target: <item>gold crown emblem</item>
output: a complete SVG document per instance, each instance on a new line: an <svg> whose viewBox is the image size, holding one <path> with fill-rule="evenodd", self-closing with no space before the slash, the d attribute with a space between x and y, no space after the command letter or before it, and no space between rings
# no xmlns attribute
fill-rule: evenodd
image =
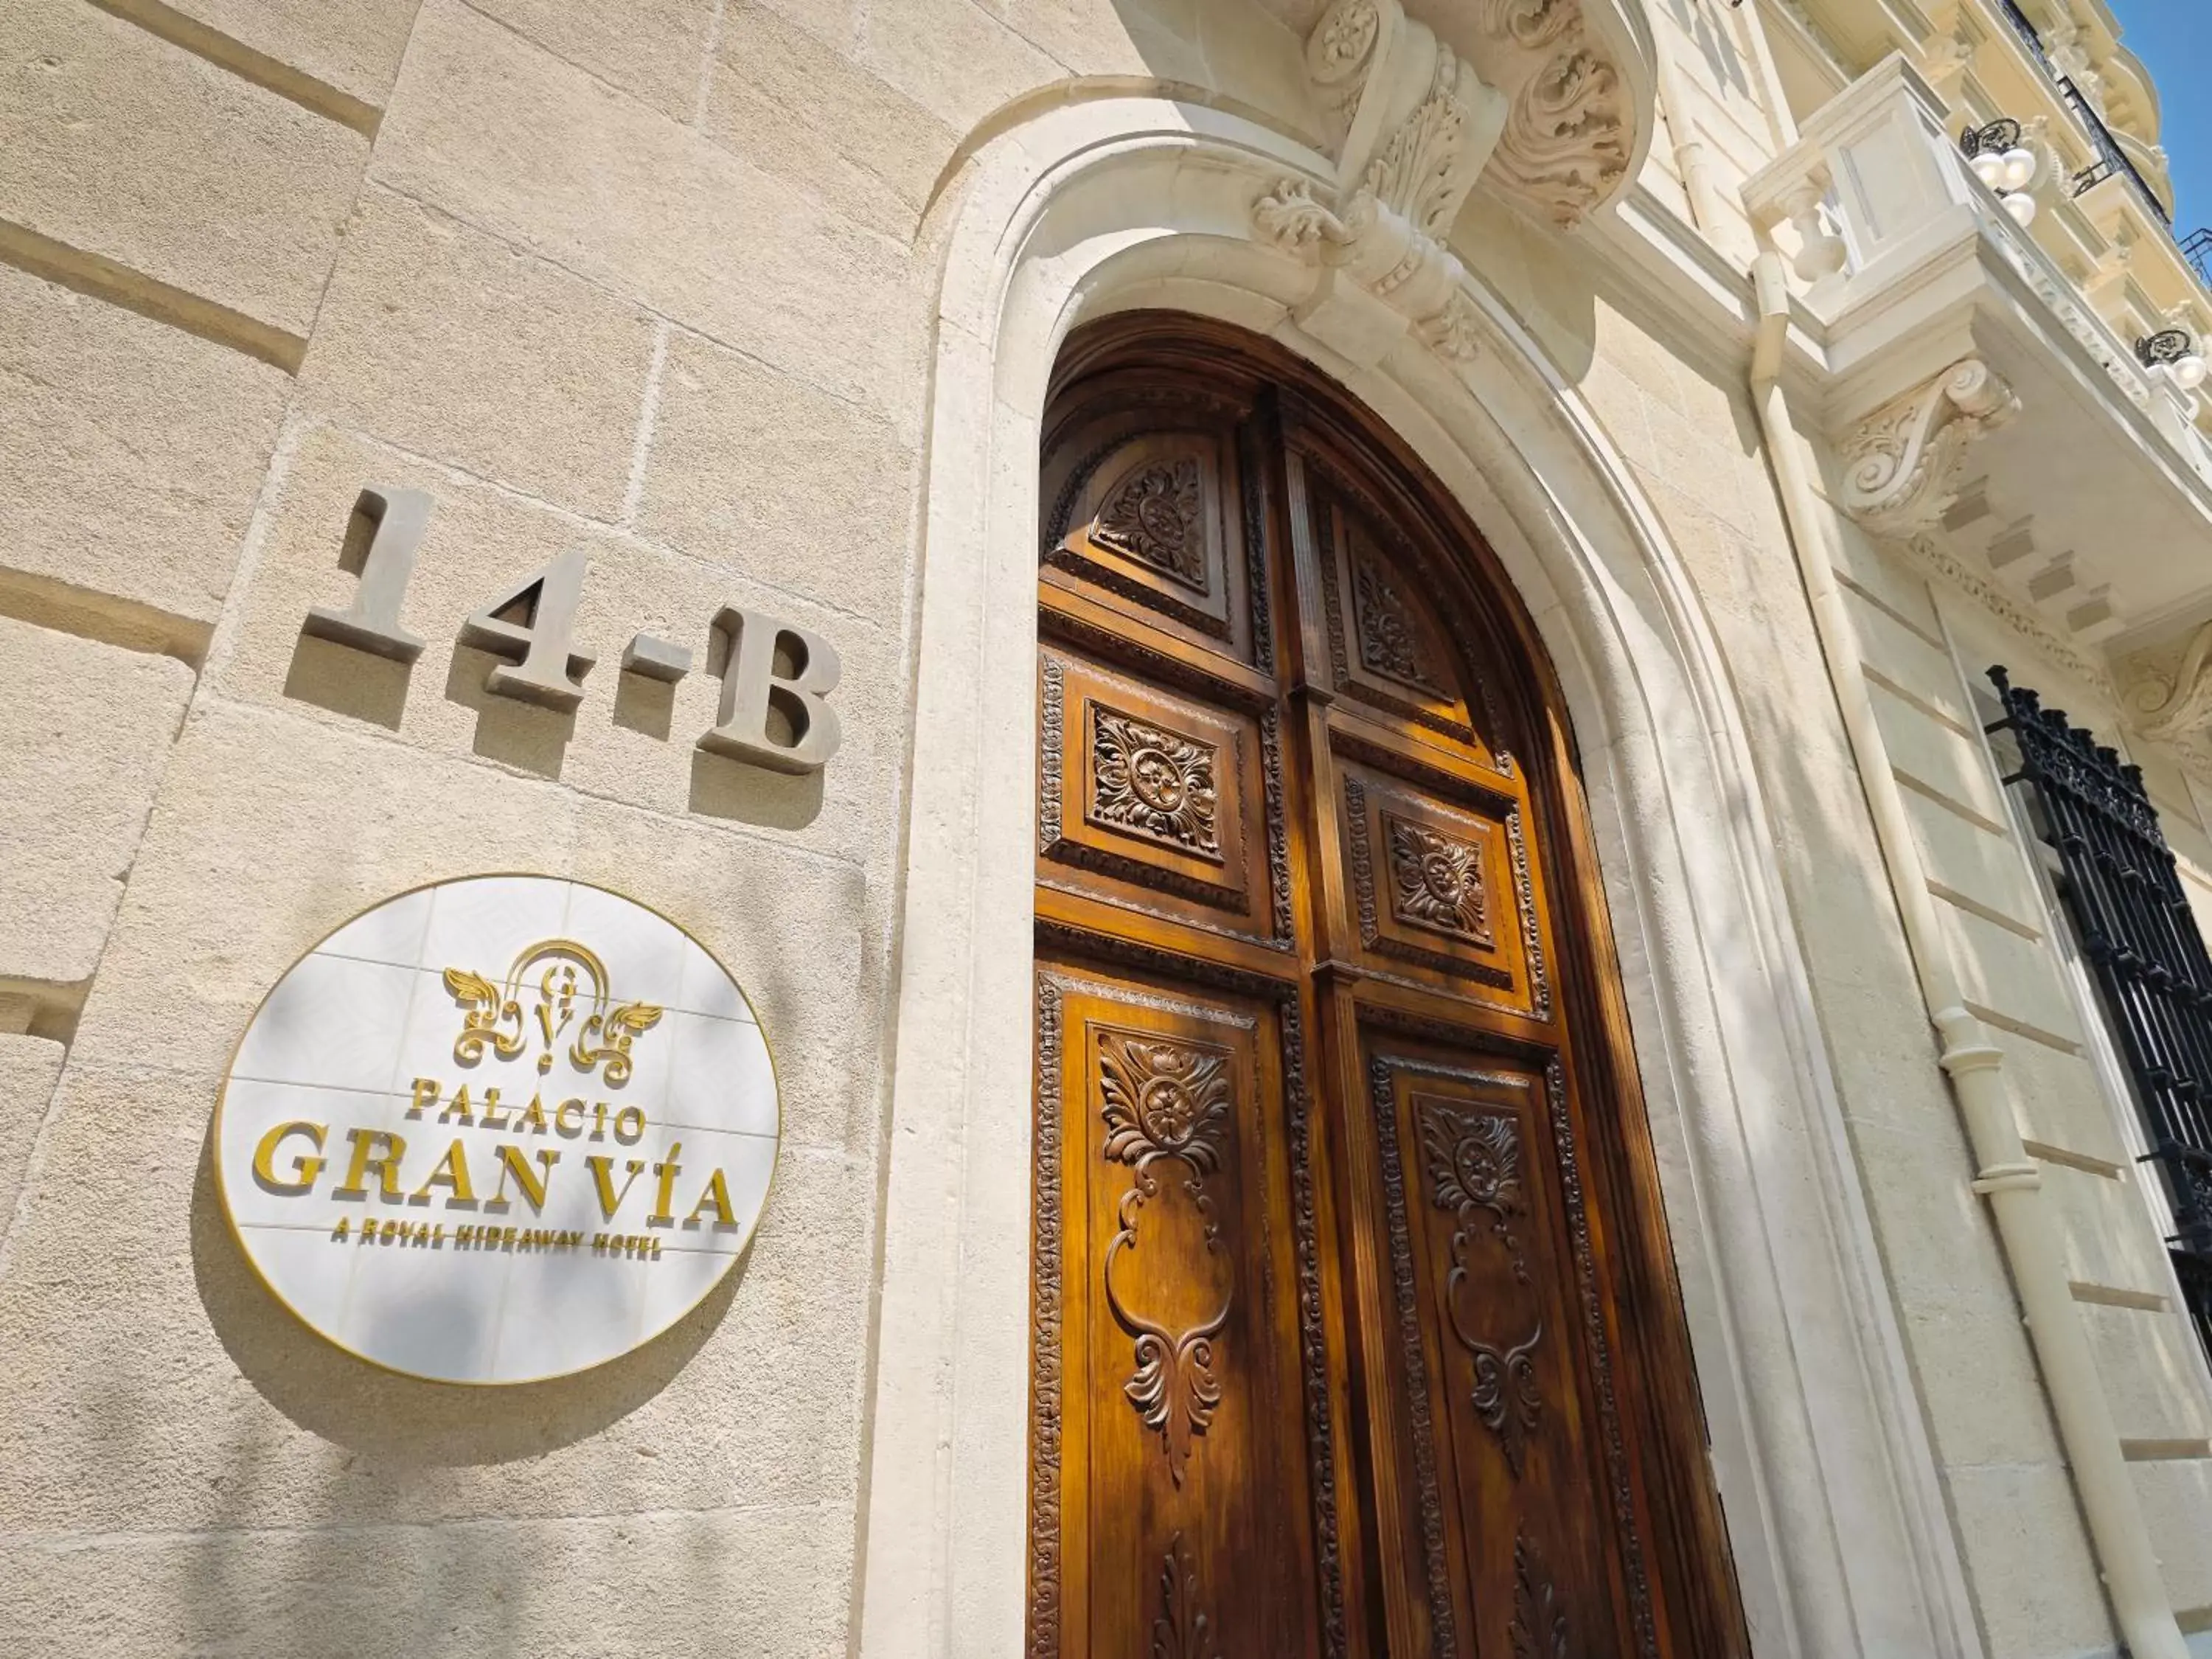
<svg viewBox="0 0 2212 1659"><path fill-rule="evenodd" d="M605 1082L611 1087L625 1083L633 1071L632 1041L660 1021L662 1008L647 1002L615 1004L605 965L592 951L572 939L555 939L532 945L517 955L501 987L464 968L446 968L443 982L465 1015L453 1051L457 1063L478 1064L488 1046L500 1059L514 1059L529 1046L533 1029L543 1047L536 1065L540 1074L549 1072L563 1040L574 1031L566 1053L573 1066L588 1074L604 1064ZM526 995L534 999L527 1016L523 1010Z"/></svg>

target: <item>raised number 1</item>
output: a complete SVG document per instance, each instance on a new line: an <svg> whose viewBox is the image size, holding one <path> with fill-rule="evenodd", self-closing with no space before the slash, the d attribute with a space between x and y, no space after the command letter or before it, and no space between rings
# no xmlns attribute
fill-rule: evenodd
<svg viewBox="0 0 2212 1659"><path fill-rule="evenodd" d="M370 486L362 489L354 511L374 526L357 573L359 581L352 604L343 610L318 605L310 609L303 629L306 633L405 663L412 663L424 648L425 641L401 626L398 615L433 507L431 496L420 490Z"/></svg>

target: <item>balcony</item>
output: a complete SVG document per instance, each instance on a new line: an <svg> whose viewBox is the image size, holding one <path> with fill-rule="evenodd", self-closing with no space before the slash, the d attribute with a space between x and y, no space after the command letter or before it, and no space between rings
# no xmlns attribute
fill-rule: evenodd
<svg viewBox="0 0 2212 1659"><path fill-rule="evenodd" d="M2128 155L2091 100L2051 58L2036 27L2014 0L1990 0L2059 92L2072 115L2086 131L2098 158L2089 167L2075 175L2072 190L2078 196L2109 177L2121 176L2130 183L2147 209L2159 222L2171 228L2172 216L2169 207Z"/></svg>
<svg viewBox="0 0 2212 1659"><path fill-rule="evenodd" d="M1984 565L2001 585L2087 647L2134 647L2212 617L2212 447L2198 428L2200 398L2145 368L2055 260L1972 171L1948 130L1945 103L1902 56L1891 56L1803 124L1801 142L1746 184L1745 201L1757 227L1792 258L1809 366L1806 390L1848 465L1886 433L1917 432L1922 442L1942 434L1940 490L1863 514L1887 534L1934 536ZM1978 402L1946 404L1953 375L1972 364L1957 394Z"/></svg>

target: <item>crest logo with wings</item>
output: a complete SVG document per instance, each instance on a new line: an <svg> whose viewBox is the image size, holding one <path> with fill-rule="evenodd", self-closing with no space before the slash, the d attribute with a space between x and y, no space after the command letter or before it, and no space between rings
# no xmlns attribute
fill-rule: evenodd
<svg viewBox="0 0 2212 1659"><path fill-rule="evenodd" d="M618 1088L632 1075L632 1042L661 1019L663 1009L649 1003L614 1003L607 969L594 952L576 941L556 939L530 945L517 956L500 986L462 967L445 969L443 982L465 1015L453 1048L455 1061L466 1066L480 1062L488 1047L500 1060L520 1057L535 1036L542 1047L536 1063L540 1074L550 1072L564 1041L571 1064L587 1074L604 1066L605 1083Z"/></svg>

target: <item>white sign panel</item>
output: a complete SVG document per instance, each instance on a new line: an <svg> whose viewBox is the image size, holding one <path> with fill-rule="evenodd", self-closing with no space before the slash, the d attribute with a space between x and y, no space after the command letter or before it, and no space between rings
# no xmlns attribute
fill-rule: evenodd
<svg viewBox="0 0 2212 1659"><path fill-rule="evenodd" d="M730 1269L750 1237L767 1194L781 1131L778 1096L767 1043L741 988L710 954L665 916L605 890L551 878L505 876L459 878L389 900L335 932L277 982L243 1036L226 1081L216 1121L218 1187L246 1255L273 1293L312 1328L349 1352L398 1372L450 1382L516 1384L602 1364L652 1340L696 1307Z"/></svg>

